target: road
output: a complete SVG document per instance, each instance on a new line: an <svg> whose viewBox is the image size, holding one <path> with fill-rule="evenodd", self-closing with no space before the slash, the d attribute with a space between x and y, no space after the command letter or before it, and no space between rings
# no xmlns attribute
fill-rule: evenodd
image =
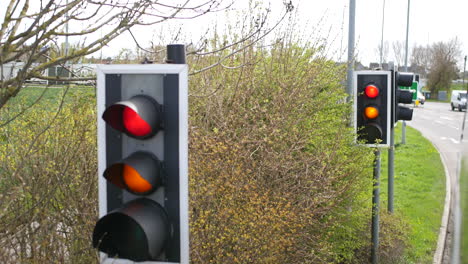
<svg viewBox="0 0 468 264"><path fill-rule="evenodd" d="M420 131L424 137L428 138L440 152L443 162L445 163L450 182L451 192L450 215L448 225L449 234L446 239L446 246L444 250L443 263L449 263L452 254L455 254L451 248L454 242L454 237L450 235L454 233L456 226L454 222L458 217L455 208L457 208L459 203L458 199L459 195L457 173L463 143L467 142L468 136L466 133L462 143L460 140L461 138L463 118L465 117L465 112L451 111L450 104L446 103L426 102L423 106L414 108L413 120L406 123L410 126ZM465 130L468 125L465 123Z"/></svg>
<svg viewBox="0 0 468 264"><path fill-rule="evenodd" d="M461 150L460 137L464 112L455 111L451 111L449 103L426 102L423 107L414 107L413 120L406 123L409 125L417 129L436 146L443 157L449 170L450 179L455 179L456 172L458 161L458 156ZM465 141L467 140L465 136Z"/></svg>

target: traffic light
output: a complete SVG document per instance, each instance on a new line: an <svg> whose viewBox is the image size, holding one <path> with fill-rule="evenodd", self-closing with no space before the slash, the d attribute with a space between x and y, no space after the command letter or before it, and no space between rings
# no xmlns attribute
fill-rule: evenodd
<svg viewBox="0 0 468 264"><path fill-rule="evenodd" d="M394 76L393 89L394 93L392 97L393 98L392 111L392 119L394 124L399 120L403 120L408 121L412 120L413 110L407 107L401 106L400 107L399 103L408 104L412 103L413 98L413 94L408 90L404 90L399 88L400 86L405 87L410 87L413 83L414 74L410 73L405 73L395 72Z"/></svg>
<svg viewBox="0 0 468 264"><path fill-rule="evenodd" d="M356 71L354 77L354 124L358 137L364 144L374 146L388 146L390 139L390 118L391 108L390 104L391 92L391 71Z"/></svg>
<svg viewBox="0 0 468 264"><path fill-rule="evenodd" d="M93 246L103 253L101 257L101 263L129 263L125 260L149 263L189 263L188 214L188 131L187 109L188 105L187 78L188 67L184 64L147 64L145 65L103 65L98 68L97 77L98 130L99 208L100 217L95 226L92 237Z"/></svg>

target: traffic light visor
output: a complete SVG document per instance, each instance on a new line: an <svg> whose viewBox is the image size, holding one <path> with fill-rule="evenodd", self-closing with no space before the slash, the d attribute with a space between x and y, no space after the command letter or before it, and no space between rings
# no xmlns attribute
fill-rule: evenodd
<svg viewBox="0 0 468 264"><path fill-rule="evenodd" d="M104 177L113 184L122 189L125 189L133 194L144 195L151 193L157 189L162 183L161 169L160 162L153 156L149 153L143 152L136 152L119 162L113 164L104 171Z"/></svg>
<svg viewBox="0 0 468 264"><path fill-rule="evenodd" d="M378 117L379 115L379 111L376 107L372 106L367 106L364 111L364 114L367 119L374 119Z"/></svg>
<svg viewBox="0 0 468 264"><path fill-rule="evenodd" d="M106 123L115 129L126 134L131 137L136 138L147 138L152 136L160 130L162 121L161 120L161 112L160 105L153 99L144 95L140 95L128 99L130 100L118 102L108 107L104 112L102 117Z"/></svg>
<svg viewBox="0 0 468 264"><path fill-rule="evenodd" d="M113 257L123 258L137 261L156 260L164 248L164 244L169 237L169 226L166 212L159 204L151 200L145 198L141 198L127 203L121 208L115 210L98 220L93 232L93 246Z"/></svg>
<svg viewBox="0 0 468 264"><path fill-rule="evenodd" d="M379 94L379 89L374 85L368 85L366 86L364 91L366 96L370 98L376 98Z"/></svg>

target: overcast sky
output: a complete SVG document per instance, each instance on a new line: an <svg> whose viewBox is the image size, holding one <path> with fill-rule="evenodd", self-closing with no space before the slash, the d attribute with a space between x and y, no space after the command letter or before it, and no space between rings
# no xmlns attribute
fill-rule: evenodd
<svg viewBox="0 0 468 264"><path fill-rule="evenodd" d="M462 66L463 56L468 54L468 25L467 21L468 0L411 0L409 34L409 49L415 44L424 45L440 41L448 41L453 38L458 38L462 46L462 55L458 66ZM292 0L305 32L310 31L315 27L315 38L329 37L329 50L334 51L333 59L344 61L347 57L346 50L348 43L349 0ZM370 62L378 62L379 56L376 50L381 40L383 0L356 0L356 51L358 59L366 65ZM188 38L196 39L200 34L204 34L207 28L213 27L213 24L226 25L236 16L236 11L247 7L248 0L235 0L234 10L229 13L230 20L226 19L226 13L218 13L192 20L183 20L170 25L166 23L163 30L159 27L145 28L135 28L133 32L143 46L147 46L151 40L157 38L160 33L171 35L176 28L181 26L184 34ZM405 41L406 33L406 20L408 0L385 0L385 15L384 41L388 42L390 50L387 60L393 60L391 43L395 41ZM109 46L103 50L103 56L113 56L122 48L135 49L135 45L128 34L125 35L111 42ZM283 9L283 0L264 0L265 4L270 4L274 16L278 16ZM0 22L2 21L6 5L0 5ZM317 27L321 29L322 33L318 34ZM32 1L32 5L36 5L38 1ZM70 25L70 27L78 27L81 25Z"/></svg>
<svg viewBox="0 0 468 264"><path fill-rule="evenodd" d="M448 41L453 38L458 38L461 44L462 54L459 64L461 67L464 55L468 53L468 0L410 0L410 7L409 42L410 51L413 44L424 45L440 41ZM337 54L334 59L341 60L346 60L347 56L346 50L348 42L349 0L293 0L293 4L297 7L297 11L301 21L308 27L314 25L322 28L322 35L317 37L329 36L331 48L336 50ZM381 41L382 23L382 15L384 0L356 0L356 52L359 60L366 64L379 61L379 56L376 50ZM389 53L388 60L393 60L392 47L392 42L399 41L404 43L406 36L406 24L408 0L385 0L385 9L384 40L389 43ZM217 14L198 19L194 21L185 21L177 23L193 37L203 31L207 26L214 24L207 21L215 21L219 24L226 23L225 14ZM263 1L270 4L276 15L282 10L282 0ZM123 47L121 41L114 41L109 48L105 50L103 54L110 54L118 48ZM149 38L148 30L136 29L134 33L138 35L140 39ZM245 8L248 0L236 0L235 10ZM332 31L328 35L330 27Z"/></svg>

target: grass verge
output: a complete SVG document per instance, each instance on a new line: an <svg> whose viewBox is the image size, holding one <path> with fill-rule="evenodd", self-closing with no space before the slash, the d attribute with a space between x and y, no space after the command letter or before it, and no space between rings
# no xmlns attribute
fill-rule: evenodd
<svg viewBox="0 0 468 264"><path fill-rule="evenodd" d="M408 233L410 247L405 252L406 263L431 263L437 244L438 232L440 227L445 197L445 171L438 152L433 145L416 130L407 126L406 133L406 145L400 144L401 140L401 123L395 130L395 137L396 147L395 151L394 174L394 212L402 215L404 219L408 222L410 229ZM388 155L384 151L382 154L382 174L381 191L382 211L387 210L387 199L388 195L387 188L387 174L388 164L387 159Z"/></svg>
<svg viewBox="0 0 468 264"><path fill-rule="evenodd" d="M462 154L460 173L459 175L460 201L462 220L461 226L462 228L461 232L462 236L461 238L460 253L460 259L461 263L468 263L468 143L464 143L464 146Z"/></svg>

